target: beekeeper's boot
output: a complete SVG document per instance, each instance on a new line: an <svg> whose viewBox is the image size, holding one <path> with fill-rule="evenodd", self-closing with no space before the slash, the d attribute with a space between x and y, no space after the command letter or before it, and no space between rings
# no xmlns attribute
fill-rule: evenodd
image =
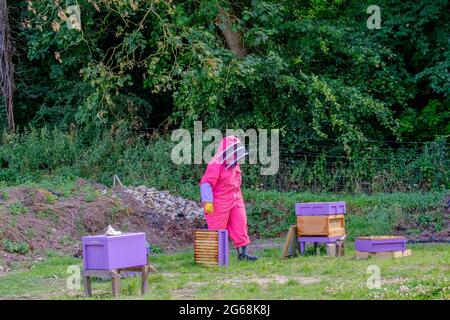
<svg viewBox="0 0 450 320"><path fill-rule="evenodd" d="M251 261L255 261L259 258L256 256L254 256L247 253L247 246L242 246L244 247L237 248L238 254L238 261L242 261L244 260Z"/></svg>

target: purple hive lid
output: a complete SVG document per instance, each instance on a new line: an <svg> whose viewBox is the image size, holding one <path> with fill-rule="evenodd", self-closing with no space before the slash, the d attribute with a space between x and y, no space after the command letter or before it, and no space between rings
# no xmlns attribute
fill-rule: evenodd
<svg viewBox="0 0 450 320"><path fill-rule="evenodd" d="M103 235L91 235L82 237L82 241L86 241L97 240L97 241L104 240L112 241L126 238L139 237L144 236L145 238L145 233L139 232L141 233L125 233L118 235L114 235L110 236L102 234Z"/></svg>
<svg viewBox="0 0 450 320"><path fill-rule="evenodd" d="M297 216L312 216L329 215L346 214L346 202L341 201L339 202L319 202L297 203L295 205L295 211Z"/></svg>

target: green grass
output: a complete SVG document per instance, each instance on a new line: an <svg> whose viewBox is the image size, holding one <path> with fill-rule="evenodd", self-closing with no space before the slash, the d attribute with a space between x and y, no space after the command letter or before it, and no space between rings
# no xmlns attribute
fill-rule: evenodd
<svg viewBox="0 0 450 320"><path fill-rule="evenodd" d="M192 251L170 254L152 255L151 260L159 272L151 274L149 278L149 291L143 298L139 293L139 278L129 278L122 280L122 294L120 299L450 299L450 247L446 244L419 244L409 245L413 252L412 256L398 259L387 259L371 258L367 260L354 260L352 245L348 243L345 257L331 258L324 256L309 256L280 259L280 248L270 248L256 252L261 258L255 263L238 263L235 259L235 253L231 252L229 268L205 267L193 264ZM27 269L21 269L0 278L0 297L12 298L85 299L82 290L69 290L66 286L68 265L81 266L81 260L73 258L50 256L45 261ZM110 282L97 280L93 282L94 296L90 299L111 299ZM369 276L367 269L371 264L380 267L381 281L381 289L368 289L366 284Z"/></svg>

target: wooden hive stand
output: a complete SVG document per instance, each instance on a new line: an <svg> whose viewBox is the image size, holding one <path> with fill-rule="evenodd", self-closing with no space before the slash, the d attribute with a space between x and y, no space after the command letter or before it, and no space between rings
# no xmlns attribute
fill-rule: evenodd
<svg viewBox="0 0 450 320"><path fill-rule="evenodd" d="M337 237L322 237L318 236L298 237L298 240L300 244L300 254L303 255L306 250L306 244L311 242L316 250L318 244L326 244L327 256L334 257L344 256L344 242L346 235Z"/></svg>
<svg viewBox="0 0 450 320"><path fill-rule="evenodd" d="M196 229L194 232L194 259L195 263L210 266L228 266L228 234L227 230L215 230Z"/></svg>
<svg viewBox="0 0 450 320"><path fill-rule="evenodd" d="M148 290L148 272L156 272L156 269L150 264L142 266L130 267L121 269L107 270L83 270L82 274L84 281L85 295L90 297L92 294L92 289L91 278L93 277L105 279L111 279L112 285L112 294L116 297L120 295L120 282L121 278L133 276L141 276L141 294L144 295Z"/></svg>

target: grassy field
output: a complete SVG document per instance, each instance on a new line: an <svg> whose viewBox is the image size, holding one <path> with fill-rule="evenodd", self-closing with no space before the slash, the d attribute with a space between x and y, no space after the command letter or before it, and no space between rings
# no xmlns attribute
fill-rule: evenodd
<svg viewBox="0 0 450 320"><path fill-rule="evenodd" d="M144 296L139 295L140 285L139 278L129 278L122 280L122 294L120 299L450 299L450 246L446 244L415 244L409 245L413 252L412 256L398 259L371 258L367 260L355 260L352 244L348 242L345 257L339 258L332 258L322 255L310 255L280 260L280 247L274 247L257 250L261 258L257 263L238 263L232 251L230 258L230 266L226 268L211 268L194 265L192 251L155 255L150 258L159 272L151 274L149 278L149 292ZM67 289L68 266L73 265L81 266L81 260L74 258L52 256L34 265L24 266L0 278L0 297L8 299L85 299L82 289ZM97 280L93 284L94 295L91 299L111 299L110 282ZM381 278L381 289L368 289L367 280L371 275L367 268L372 265L379 266ZM281 238L273 242L280 244Z"/></svg>

